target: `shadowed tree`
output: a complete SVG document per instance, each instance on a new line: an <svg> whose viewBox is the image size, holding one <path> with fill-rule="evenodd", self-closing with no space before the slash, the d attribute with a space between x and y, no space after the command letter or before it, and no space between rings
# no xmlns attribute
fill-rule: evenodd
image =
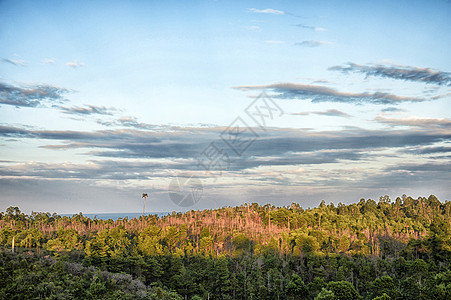
<svg viewBox="0 0 451 300"><path fill-rule="evenodd" d="M307 299L308 297L308 293L307 288L302 279L299 275L295 274L293 274L291 279L288 284L286 288L288 297L291 299Z"/></svg>
<svg viewBox="0 0 451 300"><path fill-rule="evenodd" d="M371 297L372 299L378 297L384 297L384 295L390 299L401 299L402 295L396 288L395 282L393 280L390 276L383 276L380 278L378 278L373 281L370 285ZM386 298L382 298L380 299L384 299Z"/></svg>
<svg viewBox="0 0 451 300"><path fill-rule="evenodd" d="M334 299L340 300L359 299L360 299L360 296L355 289L355 288L350 282L346 281L340 281L336 282L332 281L328 283L328 289L331 290L334 294Z"/></svg>

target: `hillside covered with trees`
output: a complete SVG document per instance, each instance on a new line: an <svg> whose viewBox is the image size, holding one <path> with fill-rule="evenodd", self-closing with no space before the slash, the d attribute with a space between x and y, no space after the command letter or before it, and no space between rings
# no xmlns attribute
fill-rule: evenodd
<svg viewBox="0 0 451 300"><path fill-rule="evenodd" d="M393 201L385 196L376 201L370 199L347 205L321 203L317 208L305 209L295 203L288 207L261 206L257 204L172 214L162 218L153 215L130 219L109 220L91 219L79 214L69 217L46 213L23 214L18 207L10 207L0 215L0 299L278 299L451 299L451 202L441 202L433 195L416 199L404 195Z"/></svg>

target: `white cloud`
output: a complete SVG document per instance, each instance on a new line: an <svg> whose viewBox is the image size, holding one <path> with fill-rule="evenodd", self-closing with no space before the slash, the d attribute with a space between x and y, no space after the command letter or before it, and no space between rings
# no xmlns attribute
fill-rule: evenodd
<svg viewBox="0 0 451 300"><path fill-rule="evenodd" d="M10 59L5 58L1 59L2 62L7 63L18 66L26 66L26 62L24 60L20 59Z"/></svg>
<svg viewBox="0 0 451 300"><path fill-rule="evenodd" d="M43 63L48 64L54 64L56 63L55 59L51 58L44 58L42 61Z"/></svg>
<svg viewBox="0 0 451 300"><path fill-rule="evenodd" d="M283 11L272 9L271 8L263 9L249 8L248 11L256 13L264 13L271 14L282 15L286 13Z"/></svg>
<svg viewBox="0 0 451 300"><path fill-rule="evenodd" d="M82 67L85 66L85 63L77 61L77 60L74 61L66 63L67 66L74 68Z"/></svg>
<svg viewBox="0 0 451 300"><path fill-rule="evenodd" d="M316 31L318 32L323 31L327 31L327 29L322 27L318 27L302 24L298 24L295 26L302 28Z"/></svg>
<svg viewBox="0 0 451 300"><path fill-rule="evenodd" d="M295 43L296 46L315 47L317 47L325 45L331 45L334 43L327 41L319 41L311 40L309 41L303 41L299 43Z"/></svg>
<svg viewBox="0 0 451 300"><path fill-rule="evenodd" d="M451 128L451 120L443 118L422 118L413 116L401 118L388 118L384 117L384 114L381 114L374 119L378 122L383 123L394 126L398 126L419 127L425 129L436 127Z"/></svg>

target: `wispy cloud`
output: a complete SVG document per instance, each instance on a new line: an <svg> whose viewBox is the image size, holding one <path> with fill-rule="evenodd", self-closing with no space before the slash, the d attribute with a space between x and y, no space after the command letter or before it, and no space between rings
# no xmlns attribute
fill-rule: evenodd
<svg viewBox="0 0 451 300"><path fill-rule="evenodd" d="M261 28L259 26L255 25L250 25L252 26L245 26L246 29L250 31L261 31Z"/></svg>
<svg viewBox="0 0 451 300"><path fill-rule="evenodd" d="M51 58L45 58L41 61L45 64L54 64L56 63L55 59Z"/></svg>
<svg viewBox="0 0 451 300"><path fill-rule="evenodd" d="M267 89L277 93L274 97L285 99L301 99L306 100L311 99L312 102L338 102L359 104L363 103L382 104L395 105L404 102L420 102L428 100L428 99L416 97L406 97L382 92L366 93L368 92L361 93L341 92L325 86L317 85L310 85L290 83L274 83L274 84L250 86L240 86L235 88L245 91L248 90L262 90Z"/></svg>
<svg viewBox="0 0 451 300"><path fill-rule="evenodd" d="M97 120L97 123L108 127L115 127L115 126L132 128L144 130L166 130L170 128L172 128L172 126L162 125L148 124L148 123L139 122L137 118L132 116L123 116L119 118L119 119L111 121Z"/></svg>
<svg viewBox="0 0 451 300"><path fill-rule="evenodd" d="M248 10L249 12L258 13L273 14L278 15L282 15L286 13L283 11L270 8L264 9L249 8Z"/></svg>
<svg viewBox="0 0 451 300"><path fill-rule="evenodd" d="M36 107L44 102L56 102L60 103L65 101L63 94L70 92L70 90L53 86L43 84L39 85L15 86L0 82L0 104L10 105L18 107Z"/></svg>
<svg viewBox="0 0 451 300"><path fill-rule="evenodd" d="M296 26L302 28L311 30L319 32L323 31L327 31L327 29L322 27L309 26L309 25L302 24L298 24L294 26Z"/></svg>
<svg viewBox="0 0 451 300"><path fill-rule="evenodd" d="M85 63L77 61L76 59L75 61L73 61L66 63L66 65L73 68L77 68L85 66Z"/></svg>
<svg viewBox="0 0 451 300"><path fill-rule="evenodd" d="M44 178L56 178L99 179L111 179L115 180L138 179L146 179L152 175L151 172L156 169L163 168L169 168L176 169L184 166L180 163L168 162L164 163L143 161L139 162L100 161L91 161L85 164L61 163L41 163L37 162L21 163L5 167L0 166L0 176L6 176L13 177L26 175L27 177Z"/></svg>
<svg viewBox="0 0 451 300"><path fill-rule="evenodd" d="M140 129L152 129L156 126L154 126L150 124L143 123L138 121L137 118L130 116L123 116L117 120L117 123L121 125L126 127L130 127Z"/></svg>
<svg viewBox="0 0 451 300"><path fill-rule="evenodd" d="M394 65L380 65L376 64L360 65L351 62L342 66L333 66L328 69L334 71L339 71L343 73L347 73L352 72L365 74L367 76L371 76L401 80L427 83L432 84L451 86L451 72L445 72L428 68Z"/></svg>
<svg viewBox="0 0 451 300"><path fill-rule="evenodd" d="M24 60L20 59L11 59L3 58L0 60L4 63L13 64L11 65L20 66L26 66L26 62Z"/></svg>
<svg viewBox="0 0 451 300"><path fill-rule="evenodd" d="M394 126L405 126L414 127L429 128L434 127L451 128L451 119L437 118L439 119L433 118L420 118L416 117L394 118L387 118L383 115L379 115L374 119L378 122Z"/></svg>
<svg viewBox="0 0 451 300"><path fill-rule="evenodd" d="M451 153L451 147L447 146L435 146L433 147L422 147L411 149L403 149L402 152L407 153L408 153L421 154L419 155L425 154L427 155L432 154Z"/></svg>
<svg viewBox="0 0 451 300"><path fill-rule="evenodd" d="M115 108L111 107L100 106L90 105L84 105L84 107L75 106L69 107L59 107L63 112L64 113L68 114L85 115L91 115L95 114L104 115L113 115L113 114L116 110Z"/></svg>
<svg viewBox="0 0 451 300"><path fill-rule="evenodd" d="M404 112L405 110L400 108L394 107L388 107L384 108L380 111L390 113L400 112Z"/></svg>
<svg viewBox="0 0 451 300"><path fill-rule="evenodd" d="M108 179L120 180L135 179L146 179L150 177L159 177L158 173L168 175L164 170L170 169L174 170L197 171L197 167L198 162L194 159L175 159L171 161L166 159L160 160L154 159L151 161L133 161L103 160L105 161L92 160L86 164L58 163L41 163L35 162L10 164L7 166L0 166L0 176L7 176L11 177L20 176L24 176L48 178ZM292 154L283 155L269 159L265 157L253 157L245 159L237 156L231 163L230 168L230 172L246 170L250 170L256 167L271 166L306 165L315 165L337 163L342 160L355 161L364 157L363 153L345 150L337 151L315 151L314 153Z"/></svg>
<svg viewBox="0 0 451 300"><path fill-rule="evenodd" d="M337 117L343 117L347 118L351 117L351 115L336 109L328 109L330 110L322 111L304 112L296 113L292 113L292 115L307 115L312 114L328 116Z"/></svg>
<svg viewBox="0 0 451 300"><path fill-rule="evenodd" d="M417 163L412 163L410 164L398 165L385 169L388 171L398 171L423 172L444 172L451 173L451 165L449 164Z"/></svg>
<svg viewBox="0 0 451 300"><path fill-rule="evenodd" d="M312 40L305 40L307 41L303 41L298 43L293 44L296 46L311 47L317 47L327 45L332 45L333 43L328 41L324 41L318 40L320 41Z"/></svg>

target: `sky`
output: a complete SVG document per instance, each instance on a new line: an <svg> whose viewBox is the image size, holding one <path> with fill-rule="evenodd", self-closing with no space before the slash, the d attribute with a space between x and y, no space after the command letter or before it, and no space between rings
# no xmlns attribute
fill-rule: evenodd
<svg viewBox="0 0 451 300"><path fill-rule="evenodd" d="M65 213L140 212L145 199L148 212L182 211L255 203L283 206L296 202L305 208L317 206L321 201L346 204L387 195L393 199L404 194L414 197L435 195L442 201L451 199L451 58L451 1L45 1L1 0L0 5L0 212L11 206L19 206L24 212L39 211Z"/></svg>

